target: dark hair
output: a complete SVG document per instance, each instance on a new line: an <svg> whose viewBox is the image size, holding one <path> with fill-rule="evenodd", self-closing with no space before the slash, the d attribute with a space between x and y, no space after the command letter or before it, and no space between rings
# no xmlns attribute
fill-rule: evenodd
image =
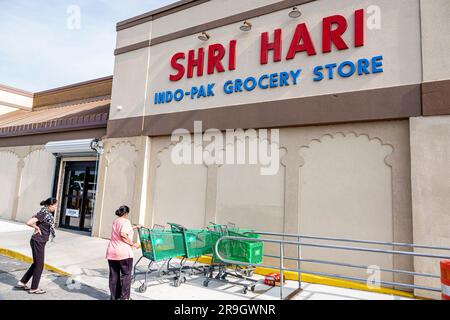
<svg viewBox="0 0 450 320"><path fill-rule="evenodd" d="M122 206L117 210L115 214L120 217L122 217L130 212L130 211L129 207L124 205L125 206Z"/></svg>
<svg viewBox="0 0 450 320"><path fill-rule="evenodd" d="M57 199L52 197L50 198L49 198L45 200L41 201L40 205L42 206L46 206L46 207L54 205L57 203Z"/></svg>

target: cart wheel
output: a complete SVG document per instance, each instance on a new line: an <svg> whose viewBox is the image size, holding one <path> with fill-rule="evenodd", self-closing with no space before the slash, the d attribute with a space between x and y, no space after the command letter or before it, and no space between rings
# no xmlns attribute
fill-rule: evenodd
<svg viewBox="0 0 450 320"><path fill-rule="evenodd" d="M255 286L252 286L251 289L252 292L255 292Z"/></svg>
<svg viewBox="0 0 450 320"><path fill-rule="evenodd" d="M223 276L222 274L221 280L226 280L227 276L225 273Z"/></svg>
<svg viewBox="0 0 450 320"><path fill-rule="evenodd" d="M178 278L174 279L174 286L176 287L180 287L182 282L182 279L181 278Z"/></svg>
<svg viewBox="0 0 450 320"><path fill-rule="evenodd" d="M140 293L145 293L147 291L147 287L145 283L141 285L138 290Z"/></svg>
<svg viewBox="0 0 450 320"><path fill-rule="evenodd" d="M243 294L246 295L248 291L248 288L244 288L243 290Z"/></svg>
<svg viewBox="0 0 450 320"><path fill-rule="evenodd" d="M209 283L208 279L207 281L206 279L203 283L204 288L205 287L208 287Z"/></svg>
<svg viewBox="0 0 450 320"><path fill-rule="evenodd" d="M182 277L182 283L186 283L187 281L186 277Z"/></svg>

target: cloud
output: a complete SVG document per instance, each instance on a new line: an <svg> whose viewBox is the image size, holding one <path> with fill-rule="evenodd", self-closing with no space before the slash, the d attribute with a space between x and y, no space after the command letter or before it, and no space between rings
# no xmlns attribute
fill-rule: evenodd
<svg viewBox="0 0 450 320"><path fill-rule="evenodd" d="M112 75L113 71L116 36L115 26L118 22L168 4L176 0L44 0L37 1L25 0L0 0L0 83L35 92L105 76ZM73 12L68 13L69 6L78 6L80 10L80 29L69 29L67 23L68 19L73 17Z"/></svg>

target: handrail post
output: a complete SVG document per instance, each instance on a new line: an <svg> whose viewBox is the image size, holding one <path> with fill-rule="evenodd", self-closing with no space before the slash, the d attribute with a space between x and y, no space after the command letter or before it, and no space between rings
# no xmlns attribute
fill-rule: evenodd
<svg viewBox="0 0 450 320"><path fill-rule="evenodd" d="M301 260L300 262L301 256L301 238L302 237L298 236L297 255L297 259L298 279L298 289L301 289L302 287L302 281L301 264Z"/></svg>
<svg viewBox="0 0 450 320"><path fill-rule="evenodd" d="M283 300L284 278L284 243L282 242L280 242L280 300Z"/></svg>

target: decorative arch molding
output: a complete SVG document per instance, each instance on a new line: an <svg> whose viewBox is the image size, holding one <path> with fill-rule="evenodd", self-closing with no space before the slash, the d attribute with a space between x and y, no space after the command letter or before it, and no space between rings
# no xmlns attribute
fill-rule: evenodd
<svg viewBox="0 0 450 320"><path fill-rule="evenodd" d="M178 142L174 142L172 141L168 144L167 144L163 147L157 152L156 161L156 167L157 169L161 167L163 164L161 160L162 155L166 152L170 152L171 149L176 146ZM210 167L203 162L202 161L202 165L206 168ZM191 146L195 146L196 144L193 140L191 143Z"/></svg>
<svg viewBox="0 0 450 320"><path fill-rule="evenodd" d="M136 155L139 153L140 149L135 143L130 140L127 139L125 140L116 141L113 145L109 145L110 142L106 141L107 145L106 148L107 150L104 157L105 157L105 166L108 167L111 163L113 155L118 149L125 146L129 146L134 149L134 151ZM133 166L137 167L137 160L133 161Z"/></svg>
<svg viewBox="0 0 450 320"><path fill-rule="evenodd" d="M31 157L32 154L41 151L46 151L44 146L32 146L25 155L21 157L24 161L25 160L30 157Z"/></svg>
<svg viewBox="0 0 450 320"><path fill-rule="evenodd" d="M385 165L391 170L392 204L392 238L394 242L402 242L409 243L413 241L412 236L412 219L410 194L409 147L409 137L408 122L395 121L391 123L354 124L352 129L346 130L340 126L334 130L330 127L325 129L323 133L320 132L314 137L297 144L297 153L303 160L302 153L307 149L314 148L314 144L321 143L326 139L334 139L338 137L344 137L363 138L367 140L367 143L376 143L382 148L389 148L383 160ZM413 270L413 260L409 257L393 257L393 265L395 269ZM412 281L409 276L401 275L394 275L394 280L406 282ZM301 167L305 165L304 162Z"/></svg>
<svg viewBox="0 0 450 320"><path fill-rule="evenodd" d="M9 149L5 149L7 150L0 150L0 154L10 154L16 157L18 161L21 157L18 153L13 150Z"/></svg>
<svg viewBox="0 0 450 320"><path fill-rule="evenodd" d="M106 139L104 142L105 153L100 157L99 172L99 184L93 231L94 235L107 238L109 230L105 231L104 223L109 221L109 217L105 211L109 204L107 200L111 197L110 193L112 189L106 187L111 184L114 179L115 173L118 170L122 171L129 168L133 175L134 183L128 185L133 188L132 194L136 192L136 180L138 176L139 162L139 153L143 148L139 143L139 141L131 138L120 138L118 139ZM138 207L133 199L129 201L133 208ZM128 152L124 155L121 154L121 148L126 148ZM133 214L139 211L134 209ZM122 165L126 164L126 168ZM129 174L126 178L130 178Z"/></svg>
<svg viewBox="0 0 450 320"><path fill-rule="evenodd" d="M246 143L251 141L256 140L260 142L267 142L269 146L272 144L272 136L269 134L271 130L276 130L274 129L260 129L263 130L267 130L267 135L264 139L259 136L260 131L255 129L248 129L246 130L242 130L244 133L251 132L253 136L245 136L243 140L241 136L235 136L233 143L240 142ZM179 143L176 141L171 141L157 151L156 164L157 169L162 165L161 159L161 155L165 152L169 151L173 147ZM222 147L219 151L226 152L227 147L231 145L225 138L227 134L223 131L218 130L223 134L224 139ZM280 160L280 164L285 165L281 163L281 160L287 152L287 148L281 146L281 142L279 140ZM213 164L209 165L203 162L204 167L221 167L225 164ZM193 139L193 135L191 133L191 147L199 144ZM211 142L208 141L206 142L202 140L202 145L204 148L210 144ZM204 152L208 152L206 149Z"/></svg>
<svg viewBox="0 0 450 320"><path fill-rule="evenodd" d="M304 164L304 159L302 155L302 151L307 149L311 149L315 144L319 144L324 142L324 140L328 138L333 139L338 138L336 137L350 138L352 137L357 139L366 137L368 143L374 143L378 142L379 145L383 148L388 148L391 150L387 154L384 159L384 163L388 166L392 168L393 165L392 156L395 150L394 146L390 143L385 142L379 137L375 136L371 136L367 133L358 133L354 131L337 131L333 133L327 133L322 135L318 138L314 138L309 141L309 143L300 145L299 150L298 148L298 153L302 160L301 166L305 165Z"/></svg>

